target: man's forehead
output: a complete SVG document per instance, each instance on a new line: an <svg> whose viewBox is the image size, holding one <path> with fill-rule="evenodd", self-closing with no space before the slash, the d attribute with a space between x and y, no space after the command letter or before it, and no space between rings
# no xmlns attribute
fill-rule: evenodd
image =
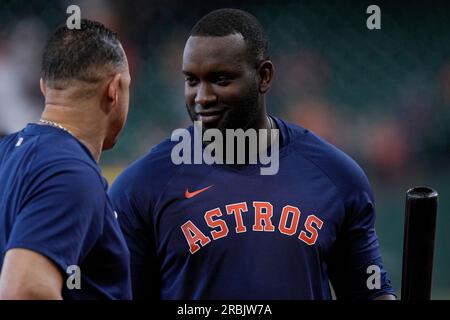
<svg viewBox="0 0 450 320"><path fill-rule="evenodd" d="M192 44L201 45L210 43L211 44L221 44L229 46L244 46L245 44L245 40L242 34L238 33L228 34L230 35L220 36L190 36L187 41L187 44Z"/></svg>
<svg viewBox="0 0 450 320"><path fill-rule="evenodd" d="M246 42L241 34L232 34L225 36L216 36L212 37L208 36L191 36L188 40L185 47L183 55L183 66L202 63L209 61L210 63L214 61L218 63L238 63L245 60L246 56Z"/></svg>

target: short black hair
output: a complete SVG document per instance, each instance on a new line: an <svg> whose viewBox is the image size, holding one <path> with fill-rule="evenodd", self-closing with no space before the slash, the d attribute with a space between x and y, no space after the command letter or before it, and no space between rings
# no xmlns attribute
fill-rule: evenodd
<svg viewBox="0 0 450 320"><path fill-rule="evenodd" d="M225 36L233 34L241 34L247 44L249 61L257 66L261 61L269 59L268 50L268 39L262 26L256 18L248 12L237 9L225 8L212 11L199 20L192 29L190 35L193 36L209 36L216 37Z"/></svg>
<svg viewBox="0 0 450 320"><path fill-rule="evenodd" d="M49 86L53 87L64 88L68 81L74 79L89 82L96 82L101 79L103 75L99 74L98 70L109 68L116 70L123 68L126 60L124 52L117 37L117 34L98 22L85 19L82 19L80 23L80 29L69 29L66 24L60 25L49 38L43 53L41 69L41 77Z"/></svg>

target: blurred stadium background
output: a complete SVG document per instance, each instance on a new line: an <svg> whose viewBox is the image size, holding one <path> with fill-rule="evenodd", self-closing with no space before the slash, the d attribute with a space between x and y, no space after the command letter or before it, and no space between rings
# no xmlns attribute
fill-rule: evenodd
<svg viewBox="0 0 450 320"><path fill-rule="evenodd" d="M101 161L102 169L110 182L126 166L145 153L174 129L186 126L188 122L183 100L183 77L180 71L182 50L190 29L203 14L220 7L234 7L248 10L260 19L269 34L271 55L276 67L275 83L269 95L269 112L310 129L336 145L356 159L367 173L373 186L378 212L377 228L386 265L391 274L396 291L400 295L405 191L411 186L428 185L438 190L440 195L432 299L450 299L450 233L446 230L450 225L450 54L450 2L441 1L282 1L205 1L143 1L88 1L2 0L0 4L0 135L20 130L27 122L37 121L44 102L38 88L40 57L46 37L57 25L67 20L66 8L71 4L80 5L82 17L98 20L118 32L129 58L133 80L129 120L120 141L114 150L105 153ZM366 29L366 8L371 4L380 5L382 14L382 29L373 31Z"/></svg>

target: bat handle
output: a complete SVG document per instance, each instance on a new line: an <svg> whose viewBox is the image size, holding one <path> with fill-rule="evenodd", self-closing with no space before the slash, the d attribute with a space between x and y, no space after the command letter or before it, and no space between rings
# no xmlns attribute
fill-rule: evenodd
<svg viewBox="0 0 450 320"><path fill-rule="evenodd" d="M435 233L437 213L438 193L430 187L415 187L408 190L406 196L403 254L402 281L401 296L402 300L429 300L431 296L431 291L434 250Z"/></svg>

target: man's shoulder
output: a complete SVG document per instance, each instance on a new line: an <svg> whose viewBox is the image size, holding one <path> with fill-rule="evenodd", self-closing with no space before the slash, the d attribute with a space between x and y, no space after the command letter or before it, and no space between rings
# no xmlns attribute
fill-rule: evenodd
<svg viewBox="0 0 450 320"><path fill-rule="evenodd" d="M57 169L57 165L66 163L77 164L83 167L92 169L98 173L99 171L97 166L85 147L73 137L68 134L60 134L49 132L38 134L31 134L26 129L9 135L0 140L0 162L20 163L24 164L28 168L38 171L42 168L53 167Z"/></svg>
<svg viewBox="0 0 450 320"><path fill-rule="evenodd" d="M180 167L175 165L171 159L172 148L176 143L167 138L152 148L148 153L132 163L121 173L115 181L114 185L120 184L122 188L134 185L141 187L143 185L150 185L161 184L171 177L171 173L175 172Z"/></svg>
<svg viewBox="0 0 450 320"><path fill-rule="evenodd" d="M66 181L73 184L77 183L82 184L90 190L94 188L105 189L106 186L99 167L90 154L88 149L79 141L74 137L67 133L63 133L46 128L38 133L34 131L25 129L18 133L13 142L13 151L9 157L11 162L23 163L20 168L23 173L27 175L30 181L34 181L38 183L43 183L49 180L69 178L74 181Z"/></svg>
<svg viewBox="0 0 450 320"><path fill-rule="evenodd" d="M339 189L369 188L369 184L365 173L358 163L350 156L345 152L336 146L326 141L313 132L309 130L293 124L288 124L289 130L291 130L291 146L293 154L300 156L314 165L334 183Z"/></svg>
<svg viewBox="0 0 450 320"><path fill-rule="evenodd" d="M73 137L68 135L41 135L35 143L34 148L35 157L33 158L34 166L37 170L42 167L53 166L60 170L67 170L64 168L72 168L84 173L92 175L96 177L101 177L101 173L99 168L95 161L90 154L88 149Z"/></svg>
<svg viewBox="0 0 450 320"><path fill-rule="evenodd" d="M83 146L73 137L69 135L51 134L27 134L26 130L9 136L2 140L0 146L0 173L3 183L9 184L21 189L30 197L42 192L42 199L56 199L63 194L65 198L69 192L71 201L81 201L86 202L87 197L100 202L101 195L105 194L106 184L97 165L94 160L90 158ZM54 192L50 190L59 190L59 192ZM59 199L64 202L68 199Z"/></svg>

